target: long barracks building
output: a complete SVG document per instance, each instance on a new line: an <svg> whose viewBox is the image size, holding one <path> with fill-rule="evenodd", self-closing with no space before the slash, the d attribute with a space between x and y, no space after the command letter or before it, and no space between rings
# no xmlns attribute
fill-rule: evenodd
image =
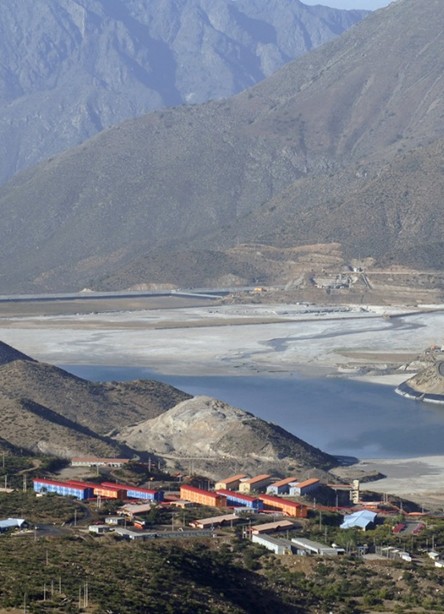
<svg viewBox="0 0 444 614"><path fill-rule="evenodd" d="M292 517L305 518L307 517L307 507L297 502L289 501L279 497L270 495L263 495L261 494L257 497L262 500L266 509L279 510L287 515Z"/></svg>
<svg viewBox="0 0 444 614"><path fill-rule="evenodd" d="M240 506L250 508L256 510L263 510L263 502L258 498L247 495L226 489L220 489L216 491L216 494L220 495L226 498L227 505L231 506Z"/></svg>
<svg viewBox="0 0 444 614"><path fill-rule="evenodd" d="M114 488L121 489L126 491L126 497L130 499L139 499L143 500L159 502L163 501L164 496L164 492L160 490L147 489L139 487L109 482L105 482L101 483L101 487L109 487Z"/></svg>
<svg viewBox="0 0 444 614"><path fill-rule="evenodd" d="M33 487L35 492L45 494L53 493L64 496L70 496L80 500L86 500L94 497L94 488L98 485L91 483L77 481L71 480L73 481L62 482L54 480L41 478L41 479L33 479Z"/></svg>
<svg viewBox="0 0 444 614"><path fill-rule="evenodd" d="M84 482L73 480L64 482L50 479L41 478L33 480L34 490L37 493L53 493L65 496L71 496L81 500L90 499L96 497L121 500L128 499L139 499L159 502L163 500L164 491L159 491L141 488L128 485L105 482L100 484L89 482Z"/></svg>

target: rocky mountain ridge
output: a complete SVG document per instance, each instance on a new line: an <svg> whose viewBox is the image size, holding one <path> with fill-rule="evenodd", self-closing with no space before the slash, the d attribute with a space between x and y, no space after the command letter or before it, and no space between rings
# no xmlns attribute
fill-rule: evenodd
<svg viewBox="0 0 444 614"><path fill-rule="evenodd" d="M366 11L342 11L325 7L308 7L296 0L289 3L276 0L265 4L259 0L180 0L40 0L36 2L9 0L0 4L0 50L2 61L0 78L0 184L22 169L82 142L100 131L125 120L159 108L199 103L232 95L272 74L280 66L338 35L365 16Z"/></svg>
<svg viewBox="0 0 444 614"><path fill-rule="evenodd" d="M115 289L162 283L175 285L178 278L182 287L209 285L253 285L262 277L280 284L293 283L286 250L318 243L342 254L343 264L353 258L370 258L378 262L403 264L406 257L410 266L440 267L444 231L440 207L443 185L439 162L444 133L441 117L444 105L440 92L441 70L436 58L444 58L444 44L440 35L444 19L444 5L438 0L401 0L371 15L337 39L288 64L266 80L231 99L155 112L101 133L83 145L17 176L0 190L3 224L0 230L0 268L2 288L23 291L71 290L85 287ZM267 263L259 255L271 246L277 252ZM280 276L276 260L286 263ZM251 245L259 248L241 251Z"/></svg>

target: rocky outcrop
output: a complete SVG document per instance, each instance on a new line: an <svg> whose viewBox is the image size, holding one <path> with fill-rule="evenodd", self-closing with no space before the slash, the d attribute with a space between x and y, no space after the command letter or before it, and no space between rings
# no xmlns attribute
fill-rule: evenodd
<svg viewBox="0 0 444 614"><path fill-rule="evenodd" d="M395 391L403 397L415 400L444 405L444 361L438 360L398 386Z"/></svg>

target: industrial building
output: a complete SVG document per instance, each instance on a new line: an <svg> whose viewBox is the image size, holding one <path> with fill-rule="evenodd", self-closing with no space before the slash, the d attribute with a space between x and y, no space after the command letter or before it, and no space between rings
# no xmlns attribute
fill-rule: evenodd
<svg viewBox="0 0 444 614"><path fill-rule="evenodd" d="M308 539L297 537L290 540L300 548L304 550L309 554L324 556L337 556L344 553L344 549L330 546L314 541Z"/></svg>
<svg viewBox="0 0 444 614"><path fill-rule="evenodd" d="M307 507L299 503L291 501L286 500L276 496L269 495L263 494L265 495L257 495L263 502L266 509L278 510L289 516L301 518L307 518Z"/></svg>
<svg viewBox="0 0 444 614"><path fill-rule="evenodd" d="M239 492L247 494L254 491L257 491L265 487L271 482L272 476L267 474L262 474L252 478L242 479L239 486Z"/></svg>
<svg viewBox="0 0 444 614"><path fill-rule="evenodd" d="M220 481L215 484L215 490L234 490L238 489L240 482L244 479L248 479L248 476L245 474L237 474L225 479Z"/></svg>
<svg viewBox="0 0 444 614"><path fill-rule="evenodd" d="M125 539L143 541L143 540L162 539L174 539L211 537L214 533L210 530L195 530L163 531L156 532L148 531L136 531L122 527L116 527L114 531L115 533Z"/></svg>
<svg viewBox="0 0 444 614"><path fill-rule="evenodd" d="M96 485L91 483L72 481L64 482L41 478L33 480L33 486L34 492L44 494L53 493L64 496L70 496L80 500L84 500L93 498Z"/></svg>
<svg viewBox="0 0 444 614"><path fill-rule="evenodd" d="M278 538L266 535L261 535L254 534L252 537L252 542L263 546L277 555L293 554L297 554L297 546L291 541L286 539Z"/></svg>
<svg viewBox="0 0 444 614"><path fill-rule="evenodd" d="M232 506L240 506L253 509L257 511L262 510L264 506L262 501L258 498L236 492L229 490L224 489L220 489L216 491L216 493L226 498L227 505Z"/></svg>
<svg viewBox="0 0 444 614"><path fill-rule="evenodd" d="M374 524L377 514L373 512L366 510L362 510L344 517L344 522L340 526L341 529L358 528L365 530Z"/></svg>
<svg viewBox="0 0 444 614"><path fill-rule="evenodd" d="M138 499L150 501L159 502L163 501L164 496L164 492L160 490L149 489L128 485L109 482L102 482L100 486L106 487L110 487L119 488L126 491L127 498L132 499Z"/></svg>
<svg viewBox="0 0 444 614"><path fill-rule="evenodd" d="M289 492L290 496L302 496L314 491L315 490L320 487L321 484L319 479L313 478L301 482L297 482L291 486Z"/></svg>
<svg viewBox="0 0 444 614"><path fill-rule="evenodd" d="M296 484L299 480L295 477L286 478L275 482L267 487L266 492L267 494L274 495L288 494L291 484L294 483Z"/></svg>
<svg viewBox="0 0 444 614"><path fill-rule="evenodd" d="M226 498L213 492L211 492L188 485L181 485L180 490L180 498L197 504L215 507L226 507Z"/></svg>

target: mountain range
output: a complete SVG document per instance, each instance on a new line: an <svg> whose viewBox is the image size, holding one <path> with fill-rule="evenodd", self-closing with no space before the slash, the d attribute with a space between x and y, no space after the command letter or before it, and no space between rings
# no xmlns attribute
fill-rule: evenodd
<svg viewBox="0 0 444 614"><path fill-rule="evenodd" d="M442 84L444 6L440 0L400 0L372 14L334 40L289 63L264 81L229 99L156 111L107 130L81 145L18 175L0 190L0 204L3 220L0 230L0 273L3 292L91 288L118 289L160 283L185 286L250 284L262 279L283 283L293 282L293 256L301 246L314 246L337 257L338 264L368 257L381 266L396 263L415 267L440 268L443 253L441 204L443 193L441 162L444 136Z"/></svg>
<svg viewBox="0 0 444 614"><path fill-rule="evenodd" d="M145 457L149 454L163 458L169 467L188 470L191 456L194 469L204 471L207 476L220 476L237 468L250 472L271 471L282 474L291 468L304 473L315 468L327 469L337 464L334 458L311 446L278 426L259 419L249 413L208 397L194 397L171 386L152 380L125 382L92 383L51 365L38 362L0 341L0 408L2 415L2 434L0 440L0 450L24 450L34 454L47 454L65 458L76 456Z"/></svg>
<svg viewBox="0 0 444 614"><path fill-rule="evenodd" d="M41 0L37 2L9 1L0 3L0 184L23 168L80 143L108 127L159 108L199 103L232 95L262 80L284 64L343 32L366 15L366 11L343 11L320 6L309 7L296 0L289 2L275 0L265 3L260 0L67 0Z"/></svg>

